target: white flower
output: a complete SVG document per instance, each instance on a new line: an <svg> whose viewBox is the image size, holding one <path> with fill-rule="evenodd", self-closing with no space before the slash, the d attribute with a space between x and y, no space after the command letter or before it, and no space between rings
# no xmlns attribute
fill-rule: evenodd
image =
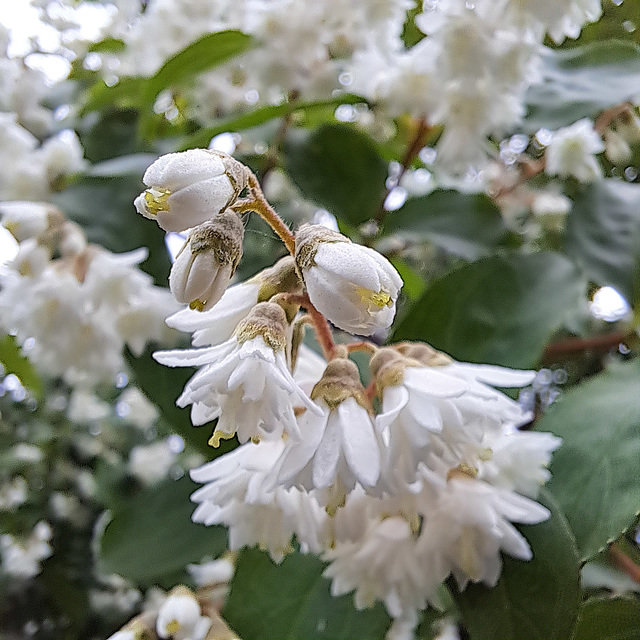
<svg viewBox="0 0 640 640"><path fill-rule="evenodd" d="M236 432L241 443L250 439L277 438L284 432L299 439L300 435L294 412L294 402L298 401L313 413L320 411L294 380L288 368L285 351L287 344L287 326L285 313L279 305L266 302L255 306L252 311L238 326L234 336L220 345L201 349L158 352L153 357L158 361L169 366L204 366L191 378L177 402L178 406L193 405L191 416L193 424L203 424L218 417L218 423L212 442L217 443L220 438L231 438Z"/></svg>
<svg viewBox="0 0 640 640"><path fill-rule="evenodd" d="M110 636L107 640L138 640L134 631L130 630L121 630Z"/></svg>
<svg viewBox="0 0 640 640"><path fill-rule="evenodd" d="M110 413L110 405L100 399L93 393L89 390L83 387L79 387L74 389L70 397L67 412L67 417L72 421L78 423L86 423L103 419L107 417Z"/></svg>
<svg viewBox="0 0 640 640"><path fill-rule="evenodd" d="M35 526L28 539L22 543L9 534L0 535L0 549L2 557L2 569L6 574L23 579L30 579L39 574L41 570L40 561L49 557L53 552L52 547L48 544L52 537L51 527L44 521L40 521Z"/></svg>
<svg viewBox="0 0 640 640"><path fill-rule="evenodd" d="M156 632L161 639L172 637L172 640L203 640L208 632L211 625L211 619L201 614L200 606L194 596L185 588L178 588L164 601L159 610L156 625Z"/></svg>
<svg viewBox="0 0 640 640"><path fill-rule="evenodd" d="M285 257L278 261L274 266L264 270L245 282L232 286L226 290L216 305L207 311L199 312L189 308L182 309L166 319L167 325L181 331L193 332L192 345L197 346L216 345L226 341L231 337L236 327L249 313L257 303L269 300L274 295L281 292L299 293L301 285L295 269L295 263L292 257Z"/></svg>
<svg viewBox="0 0 640 640"><path fill-rule="evenodd" d="M530 560L533 554L526 540L511 523L536 524L549 518L549 510L534 501L507 490L494 487L471 477L463 470L451 469L446 480L428 471L423 466L422 473L424 484L422 496L426 503L421 511L424 519L418 543L418 557L433 558L436 563L451 571L462 590L469 581L482 582L491 587L497 583L502 568L501 551L521 560Z"/></svg>
<svg viewBox="0 0 640 640"><path fill-rule="evenodd" d="M392 323L395 313L395 303L403 283L395 268L381 255L372 249L351 242L348 238L319 225L303 225L296 235L296 261L303 277L309 297L314 306L339 328L355 334L369 335L378 330L388 328Z"/></svg>
<svg viewBox="0 0 640 640"><path fill-rule="evenodd" d="M244 229L243 223L237 215L229 211L224 211L211 220L204 223L193 229L172 266L169 280L170 288L177 300L199 311L204 311L214 306L222 297L241 258Z"/></svg>
<svg viewBox="0 0 640 640"><path fill-rule="evenodd" d="M197 587L230 582L235 572L235 566L233 562L230 558L224 557L216 560L200 564L191 564L187 565L187 569L192 579Z"/></svg>
<svg viewBox="0 0 640 640"><path fill-rule="evenodd" d="M0 511L11 511L23 504L27 501L28 491L28 485L26 480L21 476L16 476L11 481L4 484L0 487Z"/></svg>
<svg viewBox="0 0 640 640"><path fill-rule="evenodd" d="M318 489L328 489L327 502L329 511L335 510L343 501L346 494L354 489L357 482L370 489L377 484L380 473L381 452L356 366L353 362L339 357L328 363L324 376L313 389L312 397L321 409L321 415L307 412L298 419L301 440L290 439L286 442L284 451L273 472L272 481L275 485L296 486L309 490Z"/></svg>
<svg viewBox="0 0 640 640"><path fill-rule="evenodd" d="M592 122L585 118L567 127L555 131L551 141L545 152L545 172L550 175L557 175L561 177L573 176L581 182L590 182L602 176L602 170L594 154L604 152L605 146L599 134L594 130Z"/></svg>
<svg viewBox="0 0 640 640"><path fill-rule="evenodd" d="M53 206L45 203L22 201L0 202L0 212L2 225L12 233L18 242L22 242L29 238L36 238L42 235L47 229L49 225L49 215L57 211Z"/></svg>
<svg viewBox="0 0 640 640"><path fill-rule="evenodd" d="M233 551L243 547L256 545L268 551L275 562L280 562L285 555L292 550L291 539L294 533L302 551L318 553L322 547L320 540L326 540L328 534L326 530L327 516L314 495L295 489L269 488L266 478L283 451L284 444L281 440L263 441L258 444L248 443L190 472L192 480L206 485L194 493L190 499L199 504L191 518L206 525L223 524L229 528L229 548Z"/></svg>
<svg viewBox="0 0 640 640"><path fill-rule="evenodd" d="M157 407L143 394L141 390L135 387L130 387L119 396L116 407L118 415L138 428L144 430L152 426L158 418L160 413Z"/></svg>
<svg viewBox="0 0 640 640"><path fill-rule="evenodd" d="M151 485L160 481L166 477L175 459L175 453L170 446L168 440L164 440L148 445L143 445L135 446L130 452L128 464L128 472L146 485Z"/></svg>
<svg viewBox="0 0 640 640"><path fill-rule="evenodd" d="M148 218L156 220L161 228L167 231L180 232L209 220L232 204L246 185L246 172L244 166L225 153L204 149L192 149L187 151L163 155L151 165L144 174L143 181L149 188L135 199L134 203L139 213Z"/></svg>

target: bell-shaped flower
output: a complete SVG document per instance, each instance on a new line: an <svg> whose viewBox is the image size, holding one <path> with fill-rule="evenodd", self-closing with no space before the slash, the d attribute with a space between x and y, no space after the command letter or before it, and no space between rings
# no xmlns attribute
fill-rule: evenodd
<svg viewBox="0 0 640 640"><path fill-rule="evenodd" d="M375 250L353 243L346 237L319 225L303 225L296 234L296 262L303 277L309 298L316 308L338 327L353 334L368 335L390 326L395 316L395 303L403 283L401 278L390 262Z"/></svg>
<svg viewBox="0 0 640 640"><path fill-rule="evenodd" d="M185 587L176 587L159 608L156 624L156 631L160 639L171 638L175 640L204 640L211 626L211 619L202 615L200 606L194 595Z"/></svg>
<svg viewBox="0 0 640 640"><path fill-rule="evenodd" d="M192 405L191 419L194 425L203 424L218 417L218 425L211 440L215 446L221 438L231 438L236 432L241 443L250 439L279 438L284 432L293 437L300 437L293 406L303 406L313 413L322 413L294 380L287 366L286 354L288 326L284 310L276 303L264 302L255 306L251 312L236 328L234 336L220 345L198 349L157 352L153 355L158 362L170 366L203 366L191 379L177 402L178 406Z"/></svg>
<svg viewBox="0 0 640 640"><path fill-rule="evenodd" d="M237 326L249 313L257 303L267 301L276 294L281 292L300 293L302 285L296 272L293 258L285 257L269 268L262 271L247 281L229 287L224 293L217 304L208 310L201 312L186 307L165 319L168 326L182 331L193 332L192 343L195 346L217 345L229 339Z"/></svg>
<svg viewBox="0 0 640 640"><path fill-rule="evenodd" d="M321 409L321 414L307 412L298 419L301 440L287 440L284 452L275 468L272 481L277 485L302 487L307 490L328 489L327 508L330 513L343 504L346 494L352 490L358 481L364 488L373 489L379 480L381 461L380 443L377 438L370 413L369 405L360 381L357 366L349 360L337 357L329 363L322 379L315 385L311 397Z"/></svg>
<svg viewBox="0 0 640 640"><path fill-rule="evenodd" d="M193 229L172 267L169 279L170 289L179 302L186 303L193 309L204 311L214 306L222 297L241 258L244 227L239 217L234 213L227 210Z"/></svg>
<svg viewBox="0 0 640 640"><path fill-rule="evenodd" d="M203 149L192 149L182 152L173 153L162 156L149 166L144 175L143 182L149 188L135 199L134 204L138 212L148 218L156 220L160 227L167 231L180 232L200 224L220 213L233 203L247 184L247 168L229 155L218 151Z"/></svg>

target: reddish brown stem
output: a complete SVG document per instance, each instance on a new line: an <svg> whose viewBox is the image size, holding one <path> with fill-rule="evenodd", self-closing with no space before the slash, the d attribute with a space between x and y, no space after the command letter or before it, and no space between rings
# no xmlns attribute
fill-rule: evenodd
<svg viewBox="0 0 640 640"><path fill-rule="evenodd" d="M605 352L615 347L628 338L628 333L624 331L618 331L613 333L587 338L569 338L552 343L546 346L542 360L548 362L577 353L588 352L586 351Z"/></svg>
<svg viewBox="0 0 640 640"><path fill-rule="evenodd" d="M372 354L376 352L378 348L375 344L367 341L359 341L345 345L347 349L348 353L359 351L367 352Z"/></svg>
<svg viewBox="0 0 640 640"><path fill-rule="evenodd" d="M615 543L609 548L609 555L613 563L636 583L640 583L640 567Z"/></svg>

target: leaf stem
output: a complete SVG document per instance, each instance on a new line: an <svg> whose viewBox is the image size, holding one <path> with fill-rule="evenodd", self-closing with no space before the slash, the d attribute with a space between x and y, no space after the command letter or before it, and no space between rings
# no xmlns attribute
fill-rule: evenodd
<svg viewBox="0 0 640 640"><path fill-rule="evenodd" d="M615 565L635 582L640 584L640 568L620 547L616 542L610 546L609 554L612 561Z"/></svg>
<svg viewBox="0 0 640 640"><path fill-rule="evenodd" d="M569 338L548 344L545 349L543 356L543 361L547 362L551 362L558 358L569 356L576 353L582 353L588 351L605 352L623 342L630 337L629 331L618 331L612 333L596 336L589 338Z"/></svg>

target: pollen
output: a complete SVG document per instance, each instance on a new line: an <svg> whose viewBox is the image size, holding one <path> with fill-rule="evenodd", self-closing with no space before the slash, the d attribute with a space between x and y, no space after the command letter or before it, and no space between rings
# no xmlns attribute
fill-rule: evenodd
<svg viewBox="0 0 640 640"><path fill-rule="evenodd" d="M189 308L192 309L202 312L206 303L199 299L195 299L189 304Z"/></svg>
<svg viewBox="0 0 640 640"><path fill-rule="evenodd" d="M166 632L170 635L172 636L176 634L180 629L180 624L176 619L172 619L166 626Z"/></svg>
<svg viewBox="0 0 640 640"><path fill-rule="evenodd" d="M364 303L374 305L381 309L387 306L392 306L393 302L391 296L386 291L382 290L378 292L368 289L360 287L357 291Z"/></svg>
<svg viewBox="0 0 640 640"><path fill-rule="evenodd" d="M234 433L229 433L221 431L216 429L208 441L208 445L214 448L218 448L220 445L222 440L232 438L234 435Z"/></svg>
<svg viewBox="0 0 640 640"><path fill-rule="evenodd" d="M168 199L171 194L171 191L164 189L150 188L145 191L144 198L148 210L150 214L155 215L162 211L168 211L169 209Z"/></svg>

